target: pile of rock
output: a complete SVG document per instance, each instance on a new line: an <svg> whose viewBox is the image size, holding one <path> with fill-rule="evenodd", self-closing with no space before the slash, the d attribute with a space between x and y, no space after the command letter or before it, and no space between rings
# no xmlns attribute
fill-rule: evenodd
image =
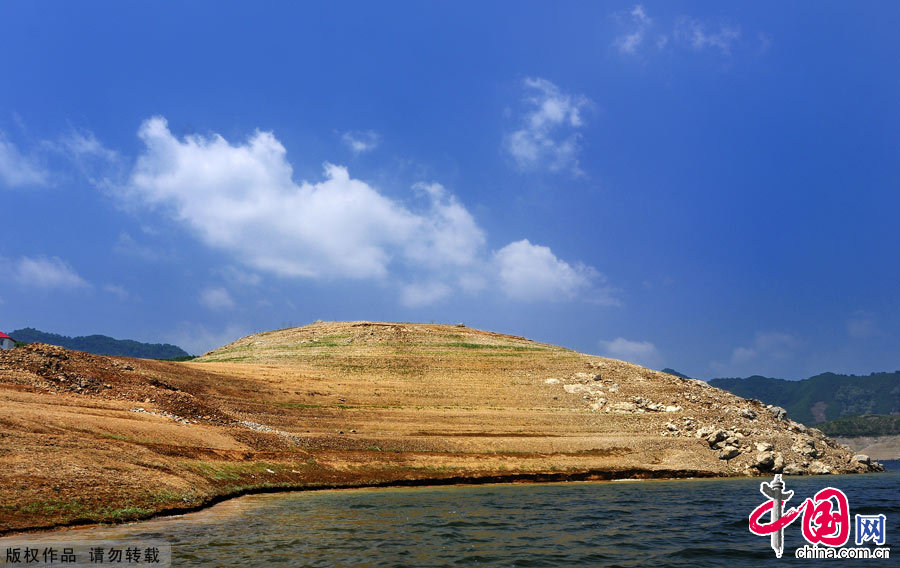
<svg viewBox="0 0 900 568"><path fill-rule="evenodd" d="M739 432L706 426L697 431L697 437L704 438L710 448L719 452L719 459L730 460L741 454L741 439L744 436Z"/></svg>
<svg viewBox="0 0 900 568"><path fill-rule="evenodd" d="M617 367L617 361L588 362L588 372L577 372L565 377L543 380L546 385L557 385L570 395L581 396L591 410L617 415L645 415L646 425L662 437L697 438L715 454L727 471L745 475L850 473L877 470L880 466L870 460L856 459L848 449L829 439L821 432L789 419L785 409L755 400L741 398L697 380L685 379L651 371ZM675 385L678 389L664 388L660 385Z"/></svg>

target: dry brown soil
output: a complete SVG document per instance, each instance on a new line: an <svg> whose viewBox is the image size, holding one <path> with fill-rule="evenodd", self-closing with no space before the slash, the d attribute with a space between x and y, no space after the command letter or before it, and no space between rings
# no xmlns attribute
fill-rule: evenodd
<svg viewBox="0 0 900 568"><path fill-rule="evenodd" d="M816 431L778 417L758 401L748 401L706 385L615 360L595 357L521 338L458 326L362 322L316 324L252 335L186 363L95 356L39 344L0 353L0 533L83 523L124 521L204 506L231 496L252 492L311 488L438 483L744 475L863 472L878 466L858 462L849 451Z"/></svg>

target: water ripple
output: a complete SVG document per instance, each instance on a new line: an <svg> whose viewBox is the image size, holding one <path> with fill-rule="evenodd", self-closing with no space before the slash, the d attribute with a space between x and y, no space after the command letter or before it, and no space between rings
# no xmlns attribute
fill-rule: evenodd
<svg viewBox="0 0 900 568"><path fill-rule="evenodd" d="M204 512L124 526L53 533L52 538L78 542L117 538L164 540L172 543L176 566L346 566L379 568L477 566L555 567L560 566L689 566L693 567L782 566L772 553L767 539L754 536L747 530L747 516L762 500L757 479L658 481L634 483L580 483L335 491L252 496L225 503ZM892 472L881 475L790 478L789 488L795 490L797 504L828 484L843 489L850 499L851 513L888 515L888 542L900 529L900 475ZM798 526L792 526L786 534L785 557L803 543Z"/></svg>

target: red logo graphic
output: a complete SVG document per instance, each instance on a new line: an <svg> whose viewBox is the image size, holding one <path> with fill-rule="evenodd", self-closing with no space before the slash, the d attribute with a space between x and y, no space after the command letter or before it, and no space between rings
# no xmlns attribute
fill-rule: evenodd
<svg viewBox="0 0 900 568"><path fill-rule="evenodd" d="M752 533L761 536L771 536L771 545L777 557L781 557L784 546L784 529L791 524L803 513L802 532L805 539L812 545L822 544L831 547L845 546L849 538L850 526L849 506L847 497L840 489L828 487L817 492L813 498L808 498L798 507L784 511L784 506L793 495L793 491L785 491L785 487L780 475L776 475L771 483L761 483L760 492L770 499L757 506L749 516L749 528ZM760 522L767 513L769 522Z"/></svg>
<svg viewBox="0 0 900 568"><path fill-rule="evenodd" d="M801 507L804 509L802 530L804 538L811 544L822 544L833 547L837 547L845 545L849 539L850 521L848 500L845 494L839 489L828 487L817 492L813 499L807 499ZM836 501L837 511L833 511L834 505L832 498Z"/></svg>
<svg viewBox="0 0 900 568"><path fill-rule="evenodd" d="M759 536L765 536L782 530L786 527L794 522L800 513L800 509L794 508L787 511L778 519L768 523L760 523L759 520L765 514L770 512L774 505L775 501L766 501L759 506L750 514L749 521L750 531ZM782 502L782 508L786 502L786 500Z"/></svg>

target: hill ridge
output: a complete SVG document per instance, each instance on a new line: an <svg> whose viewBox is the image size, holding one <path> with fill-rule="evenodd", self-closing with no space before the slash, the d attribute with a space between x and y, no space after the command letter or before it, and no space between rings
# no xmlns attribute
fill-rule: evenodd
<svg viewBox="0 0 900 568"><path fill-rule="evenodd" d="M322 323L246 336L188 363L110 358L37 343L0 353L0 405L4 410L0 452L0 532L91 520L111 523L202 506L230 496L262 491L531 479L535 480L794 475L878 471L880 466L815 430L789 419L783 409L739 397L696 380L686 379L619 360L589 355L511 335L451 325L381 322Z"/></svg>
<svg viewBox="0 0 900 568"><path fill-rule="evenodd" d="M757 375L745 378L719 378L708 381L710 385L723 389L743 397L754 398L786 408L793 418L803 423L811 425L848 416L867 414L878 414L887 415L900 412L900 371L890 372L874 372L868 375L848 375L829 372L821 373L808 378L796 381L766 377Z"/></svg>
<svg viewBox="0 0 900 568"><path fill-rule="evenodd" d="M16 341L23 343L41 343L58 346L73 350L99 355L133 357L151 359L172 359L191 356L178 346L166 343L151 344L128 339L118 339L99 334L72 337L54 333L41 331L34 328L27 327L12 332L8 334Z"/></svg>

